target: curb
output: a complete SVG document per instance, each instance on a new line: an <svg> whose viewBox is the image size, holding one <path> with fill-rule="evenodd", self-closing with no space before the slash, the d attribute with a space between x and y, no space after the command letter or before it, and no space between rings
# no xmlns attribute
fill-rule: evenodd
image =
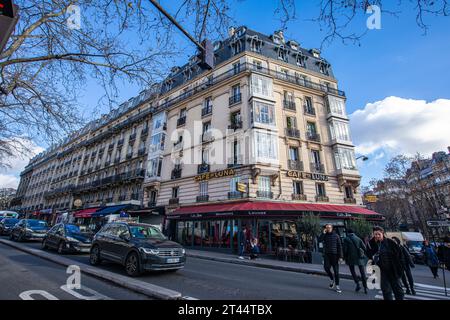
<svg viewBox="0 0 450 320"><path fill-rule="evenodd" d="M178 300L182 299L182 294L178 292L162 287L128 277L116 274L106 270L98 269L86 264L63 257L56 256L45 252L39 249L29 248L8 240L0 239L0 243L4 244L19 250L41 258L58 264L64 266L74 265L75 264L79 266L82 272L89 275L115 284L130 290L147 296L153 298L164 300Z"/></svg>
<svg viewBox="0 0 450 320"><path fill-rule="evenodd" d="M193 253L186 252L186 255L189 257L220 262L230 263L249 266L269 269L301 273L316 275L324 276L328 276L325 271L321 271L313 269L299 267L281 266L277 266L254 261L248 262L236 259L223 258L217 257L210 257ZM341 279L348 279L353 280L351 274L345 273L339 273Z"/></svg>

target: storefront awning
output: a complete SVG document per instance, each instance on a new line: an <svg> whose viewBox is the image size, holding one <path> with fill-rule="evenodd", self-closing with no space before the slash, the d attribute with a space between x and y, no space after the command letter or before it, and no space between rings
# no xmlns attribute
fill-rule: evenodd
<svg viewBox="0 0 450 320"><path fill-rule="evenodd" d="M123 210L130 205L119 205L115 206L105 207L92 214L92 217L96 217L103 216L111 214L119 213L122 209Z"/></svg>
<svg viewBox="0 0 450 320"><path fill-rule="evenodd" d="M96 207L98 208L90 208L81 210L74 213L73 216L76 218L90 218L94 213L100 209L100 208Z"/></svg>
<svg viewBox="0 0 450 320"><path fill-rule="evenodd" d="M299 214L303 212L317 212L323 214L328 213L332 216L343 217L362 216L376 220L384 219L382 215L366 208L358 206L339 205L327 204L305 203L271 202L269 201L242 201L229 203L204 205L197 205L182 207L169 214L168 217L174 218L188 216L195 218L204 216L241 215L257 216L286 215Z"/></svg>

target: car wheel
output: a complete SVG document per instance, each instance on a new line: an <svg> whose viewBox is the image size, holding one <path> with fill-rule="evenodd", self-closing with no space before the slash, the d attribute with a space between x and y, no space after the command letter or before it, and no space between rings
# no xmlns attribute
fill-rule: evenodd
<svg viewBox="0 0 450 320"><path fill-rule="evenodd" d="M57 254L62 254L64 253L65 243L64 241L61 241L58 246L57 252L59 253Z"/></svg>
<svg viewBox="0 0 450 320"><path fill-rule="evenodd" d="M24 241L23 240L23 235L21 232L17 237L17 241L20 242Z"/></svg>
<svg viewBox="0 0 450 320"><path fill-rule="evenodd" d="M13 233L11 232L9 236L9 239L13 241L14 239Z"/></svg>
<svg viewBox="0 0 450 320"><path fill-rule="evenodd" d="M43 239L41 246L41 247L43 250L47 250L48 248L47 242L46 239Z"/></svg>
<svg viewBox="0 0 450 320"><path fill-rule="evenodd" d="M139 259L138 255L134 252L131 252L128 256L125 263L125 269L128 275L133 277L137 276L141 273L140 270L140 266Z"/></svg>
<svg viewBox="0 0 450 320"><path fill-rule="evenodd" d="M90 258L89 260L91 265L99 265L101 262L100 253L100 249L98 245L94 246L93 246L90 253Z"/></svg>

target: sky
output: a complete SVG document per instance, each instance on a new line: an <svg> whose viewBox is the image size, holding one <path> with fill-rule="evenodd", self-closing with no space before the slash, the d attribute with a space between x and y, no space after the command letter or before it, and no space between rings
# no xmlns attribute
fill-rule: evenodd
<svg viewBox="0 0 450 320"><path fill-rule="evenodd" d="M418 152L428 157L435 151L446 151L450 143L450 17L426 16L425 23L429 25L426 33L416 25L414 7L403 1L403 7L386 8L401 12L396 16L386 13L381 14L381 29L367 30L366 21L370 14L360 14L353 22L348 32L366 32L359 45L350 43L344 44L338 39L322 47L322 56L330 62L341 89L346 92L352 139L356 147L356 155L366 155L370 159L366 161L357 160L362 177L362 185L366 185L371 179L383 177L383 168L389 159L398 154L414 155ZM233 0L230 15L234 18L236 26L244 25L265 34L271 34L280 28L280 21L274 13L276 9L275 1ZM325 34L319 24L310 20L318 15L318 1L298 1L296 3L296 19L288 22L284 33L287 40L294 39L305 48L320 48ZM0 169L0 187L17 187L19 180L19 174L29 159L12 158L10 169ZM88 83L87 88L80 96L80 102L88 113L95 109L92 103L100 98L99 88L93 83ZM180 36L181 46L188 49L173 62L179 65L184 64L195 49ZM120 87L120 96L125 101L143 89L123 83ZM179 1L162 0L161 4L171 11ZM35 153L42 151L45 145L40 143L31 145ZM185 29L192 30L187 24Z"/></svg>

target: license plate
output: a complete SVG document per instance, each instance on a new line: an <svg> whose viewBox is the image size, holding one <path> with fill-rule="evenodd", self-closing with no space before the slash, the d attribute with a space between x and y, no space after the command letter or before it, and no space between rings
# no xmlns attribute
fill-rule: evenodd
<svg viewBox="0 0 450 320"><path fill-rule="evenodd" d="M167 258L167 263L177 263L181 260L178 258L169 258L168 260Z"/></svg>

